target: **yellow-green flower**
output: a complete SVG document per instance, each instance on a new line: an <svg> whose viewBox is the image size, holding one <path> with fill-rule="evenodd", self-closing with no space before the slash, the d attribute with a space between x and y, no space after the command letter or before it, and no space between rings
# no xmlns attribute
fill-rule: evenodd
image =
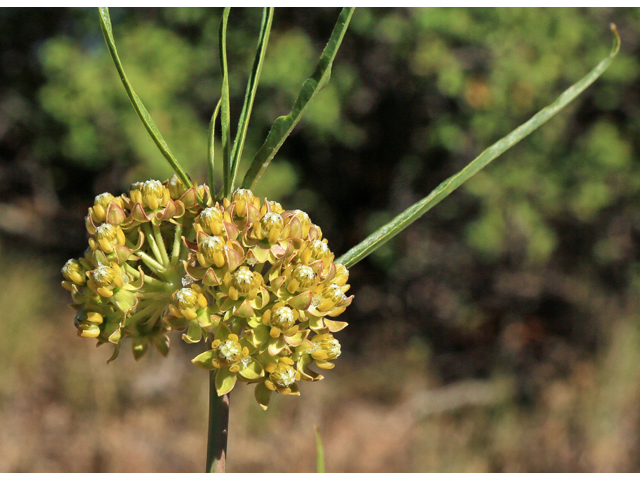
<svg viewBox="0 0 640 480"><path fill-rule="evenodd" d="M225 263L225 240L223 237L215 235L209 236L203 234L198 236L198 252L195 256L202 267L210 267L213 263L217 267L222 267Z"/></svg>
<svg viewBox="0 0 640 480"><path fill-rule="evenodd" d="M266 311L263 315L263 323L271 327L270 334L271 337L278 338L282 332L286 335L294 335L299 330L295 324L299 317L298 311L292 309L280 302L271 309Z"/></svg>
<svg viewBox="0 0 640 480"><path fill-rule="evenodd" d="M114 289L123 287L124 283L124 280L120 266L113 262L109 265L100 265L96 268L88 273L90 278L87 283L90 288L96 293L107 298L112 297Z"/></svg>
<svg viewBox="0 0 640 480"><path fill-rule="evenodd" d="M119 214L121 211L123 214L124 203L122 197L114 197L111 193L106 192L96 196L95 198L93 207L89 207L89 216L94 225L107 221L107 214L110 207L118 210L118 215L112 215L113 219L119 218L121 221L117 223L122 223L125 217ZM112 207L112 202L116 206ZM109 223L115 223L114 221Z"/></svg>
<svg viewBox="0 0 640 480"><path fill-rule="evenodd" d="M154 211L161 207L165 207L170 199L171 195L169 189L163 185L159 180L149 180L144 182L136 182L131 186L130 197L134 204L138 203L142 205L143 208L148 208L152 211Z"/></svg>
<svg viewBox="0 0 640 480"><path fill-rule="evenodd" d="M75 325L78 330L78 335L87 338L97 338L101 333L99 325L103 323L103 317L99 312L89 311L83 309L76 314L75 321Z"/></svg>
<svg viewBox="0 0 640 480"><path fill-rule="evenodd" d="M209 235L214 235L218 236L223 235L224 227L224 215L221 209L215 205L204 209L195 220L194 228L199 231L202 231Z"/></svg>
<svg viewBox="0 0 640 480"><path fill-rule="evenodd" d="M255 197L251 190L245 189L238 189L233 193L231 202L234 207L233 214L238 217L243 218L247 217L248 212L248 208L255 207L259 209L260 206L259 199Z"/></svg>
<svg viewBox="0 0 640 480"><path fill-rule="evenodd" d="M183 317L189 320L196 319L198 311L207 307L208 303L206 298L202 293L201 288L197 285L192 285L192 288L183 288L175 292L173 295L174 302L168 305L168 307L172 314L178 317Z"/></svg>
<svg viewBox="0 0 640 480"><path fill-rule="evenodd" d="M255 395L262 408L267 408L272 392L298 396L298 380L317 381L323 377L307 368L314 362L322 369L332 368L341 346L332 335L348 324L329 319L342 313L354 297L347 297L348 270L336 263L319 227L313 224L306 213L299 210L285 211L279 203L266 200L262 203L250 190L239 189L221 203L213 201L207 185L187 189L176 175L164 183L154 180L133 184L128 196L115 197L107 193L97 196L86 218L86 225L91 237L84 258L69 260L62 269L63 286L71 292L76 312L75 323L79 335L116 346L110 361L117 357L123 338L131 338L134 358L139 359L153 345L165 356L168 352L170 331L186 331L181 338L190 344L204 340L212 347L192 361L200 367L215 371L215 385L219 396L228 393L238 381L256 384Z"/></svg>
<svg viewBox="0 0 640 480"><path fill-rule="evenodd" d="M308 352L315 361L317 366L324 369L332 369L335 365L331 361L339 357L341 353L341 346L337 339L334 338L332 334L323 334L321 335L317 335L310 340L314 347L308 351Z"/></svg>
<svg viewBox="0 0 640 480"><path fill-rule="evenodd" d="M264 381L266 388L272 391L277 391L282 394L287 395L300 395L299 390L295 382L301 379L301 375L293 366L295 362L288 357L279 357L277 363L270 363L265 366L265 369L269 374L268 378Z"/></svg>
<svg viewBox="0 0 640 480"><path fill-rule="evenodd" d="M307 290L314 286L317 275L315 271L309 266L302 264L292 269L289 278L290 278L286 289L291 293L299 292L303 290Z"/></svg>
<svg viewBox="0 0 640 480"><path fill-rule="evenodd" d="M246 297L252 301L258 295L262 282L262 276L257 272L253 271L247 266L241 266L232 273L227 273L224 278L224 284L227 288L229 298L233 300L237 300L241 297Z"/></svg>
<svg viewBox="0 0 640 480"><path fill-rule="evenodd" d="M284 221L282 217L279 213L271 212L266 212L254 228L254 232L257 238L261 240L266 238L269 243L275 243L279 239L284 227Z"/></svg>
<svg viewBox="0 0 640 480"><path fill-rule="evenodd" d="M95 231L95 238L89 239L89 244L93 250L99 249L108 254L114 251L114 245L124 245L126 241L125 235L121 227L112 225L108 223L105 223L98 226Z"/></svg>
<svg viewBox="0 0 640 480"><path fill-rule="evenodd" d="M79 260L73 259L69 259L65 264L62 269L62 273L67 282L70 282L78 286L86 284L86 270ZM66 286L64 282L63 283L64 287L71 291L71 289Z"/></svg>
<svg viewBox="0 0 640 480"><path fill-rule="evenodd" d="M237 380L248 382L256 381L265 375L262 365L249 354L254 347L244 338L240 339L237 334L232 333L226 325L221 323L215 335L211 349L197 356L191 361L196 365L208 370L216 370L215 384L218 395L224 395L233 389Z"/></svg>

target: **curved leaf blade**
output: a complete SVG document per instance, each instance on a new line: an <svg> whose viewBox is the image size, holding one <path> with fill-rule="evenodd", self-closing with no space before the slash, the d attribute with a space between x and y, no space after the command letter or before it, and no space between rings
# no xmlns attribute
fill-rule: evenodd
<svg viewBox="0 0 640 480"><path fill-rule="evenodd" d="M133 89L125 73L116 48L114 39L109 11L107 7L98 7L101 28L108 48L125 89L134 108L140 119L151 137L176 174L187 188L193 187L191 180L170 150L167 144L157 128L149 113Z"/></svg>
<svg viewBox="0 0 640 480"><path fill-rule="evenodd" d="M230 191L231 163L230 164L231 154L230 108L229 101L229 82L226 49L226 33L230 7L225 7L223 13L219 29L219 53L222 76L221 99L221 135L223 166L223 184L222 193L225 197L229 195Z"/></svg>
<svg viewBox="0 0 640 480"><path fill-rule="evenodd" d="M611 24L611 28L614 34L613 45L609 55L579 81L567 89L552 103L537 113L528 121L517 128L484 151L461 171L444 181L427 196L397 216L390 222L379 229L335 261L348 268L356 264L414 222L455 190L466 181L496 158L546 122L573 100L606 71L619 51L620 45L620 39L615 25Z"/></svg>
<svg viewBox="0 0 640 480"><path fill-rule="evenodd" d="M313 75L304 82L292 109L288 115L279 117L274 122L265 141L255 156L242 182L242 188L254 189L260 178L284 142L301 118L308 106L313 100L317 94L328 82L331 74L331 67L353 14L355 7L344 7L341 12L327 44L320 57Z"/></svg>
<svg viewBox="0 0 640 480"><path fill-rule="evenodd" d="M230 189L232 192L244 145L247 130L252 109L265 56L273 18L273 7L264 7L263 14L259 37L254 62L247 86L244 102L239 121L238 127L231 154L231 160Z"/></svg>

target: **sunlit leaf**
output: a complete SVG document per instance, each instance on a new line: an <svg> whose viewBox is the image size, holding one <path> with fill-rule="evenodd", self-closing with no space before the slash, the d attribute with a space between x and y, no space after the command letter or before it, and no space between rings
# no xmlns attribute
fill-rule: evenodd
<svg viewBox="0 0 640 480"><path fill-rule="evenodd" d="M566 90L551 104L540 111L528 121L501 139L483 152L461 171L444 181L426 197L413 205L336 260L336 263L340 263L349 268L367 256L410 225L446 197L493 160L531 133L551 118L581 93L599 77L609 67L620 48L620 38L613 23L611 27L614 34L614 41L610 54L583 78Z"/></svg>
<svg viewBox="0 0 640 480"><path fill-rule="evenodd" d="M191 188L192 184L188 176L172 153L156 126L150 115L137 95L134 91L125 73L115 45L109 11L107 7L99 7L99 15L101 28L108 48L122 82L136 112L153 140L176 174L187 188Z"/></svg>
<svg viewBox="0 0 640 480"><path fill-rule="evenodd" d="M248 82L244 102L239 121L238 127L231 154L231 173L230 188L232 191L243 149L247 130L261 72L266 52L273 16L273 7L264 7L262 21L253 67Z"/></svg>
<svg viewBox="0 0 640 480"><path fill-rule="evenodd" d="M304 82L292 109L288 115L277 118L271 128L264 143L256 154L242 182L242 188L254 189L260 178L284 142L301 118L306 109L318 93L328 82L331 74L331 67L348 26L355 7L345 7L341 12L328 42L318 62L313 75Z"/></svg>
<svg viewBox="0 0 640 480"><path fill-rule="evenodd" d="M231 156L230 110L229 105L229 82L226 49L226 35L228 19L230 8L225 6L219 29L219 53L222 76L221 99L221 135L223 166L223 185L222 192L223 196L228 196L230 192L231 184L230 184L231 168L230 160Z"/></svg>

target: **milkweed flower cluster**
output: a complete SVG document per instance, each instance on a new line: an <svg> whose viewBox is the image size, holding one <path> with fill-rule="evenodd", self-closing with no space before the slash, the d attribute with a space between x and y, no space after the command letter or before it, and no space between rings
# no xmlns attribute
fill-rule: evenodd
<svg viewBox="0 0 640 480"><path fill-rule="evenodd" d="M98 195L86 218L86 226L90 236L84 258L69 260L62 269L64 287L71 292L78 335L114 345L115 349L110 361L116 358L123 338L131 337L134 358L141 358L153 344L165 357L169 350L169 331L183 331L182 339L189 343L206 342L210 348L192 360L199 367L216 371L215 384L219 395L229 393L238 381L255 384L255 396L261 406L267 408L271 394L299 395L298 381L318 381L324 377L310 368L331 369L340 353L340 344L332 335L346 327L347 323L335 320L353 300L345 294L349 289L347 268L336 263L321 230L301 210L285 211L278 202L257 199L250 190L237 189L229 199L215 203L206 185L187 189L175 175L167 181L150 180L133 184L128 195L114 196L108 193Z"/></svg>

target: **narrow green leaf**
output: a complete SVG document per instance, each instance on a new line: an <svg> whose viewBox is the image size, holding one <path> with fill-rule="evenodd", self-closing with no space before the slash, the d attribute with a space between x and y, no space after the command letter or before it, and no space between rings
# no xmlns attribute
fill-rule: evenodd
<svg viewBox="0 0 640 480"><path fill-rule="evenodd" d="M317 473L325 473L325 468L324 453L320 431L318 425L315 425L316 445L317 469Z"/></svg>
<svg viewBox="0 0 640 480"><path fill-rule="evenodd" d="M550 119L596 80L609 67L620 48L620 38L614 24L610 24L614 35L613 45L609 55L584 77L565 91L551 104L537 113L528 121L495 143L483 152L461 171L444 181L426 197L407 209L335 261L348 268L354 265L402 231L492 161Z"/></svg>
<svg viewBox="0 0 640 480"><path fill-rule="evenodd" d="M230 194L231 186L231 165L230 161L231 157L231 142L230 119L229 90L229 83L226 50L226 35L228 19L230 11L230 7L225 7L223 13L219 29L219 53L222 76L221 101L221 135L223 166L223 183L222 194L226 197Z"/></svg>
<svg viewBox="0 0 640 480"><path fill-rule="evenodd" d="M256 53L252 70L248 83L243 106L239 121L238 127L231 154L231 177L230 190L233 190L237 171L241 158L250 117L265 56L273 18L273 7L264 7L263 14L258 44L256 48Z"/></svg>
<svg viewBox="0 0 640 480"><path fill-rule="evenodd" d="M319 92L328 82L331 74L331 67L348 26L355 7L344 7L341 12L327 44L320 57L313 75L304 82L292 109L288 115L277 118L271 128L265 141L255 156L246 174L242 183L243 188L254 189L262 175L284 142L301 118L308 106Z"/></svg>
<svg viewBox="0 0 640 480"><path fill-rule="evenodd" d="M217 104L213 114L209 125L208 138L208 171L209 187L212 198L215 198L214 177L214 165L215 159L214 155L215 143L215 125L220 108L221 104L221 100L219 100Z"/></svg>
<svg viewBox="0 0 640 480"><path fill-rule="evenodd" d="M172 153L143 104L133 89L125 73L116 49L108 7L99 7L99 15L101 27L106 43L125 89L134 108L149 134L176 174L187 188L192 188L192 183L188 176ZM197 198L201 203L201 198Z"/></svg>

